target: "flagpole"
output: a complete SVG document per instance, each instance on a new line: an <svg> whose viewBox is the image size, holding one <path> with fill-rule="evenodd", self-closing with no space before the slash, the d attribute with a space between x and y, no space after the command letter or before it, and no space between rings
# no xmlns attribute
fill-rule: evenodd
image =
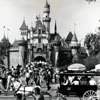
<svg viewBox="0 0 100 100"><path fill-rule="evenodd" d="M76 22L75 24L74 22L74 34L75 32Z"/></svg>
<svg viewBox="0 0 100 100"><path fill-rule="evenodd" d="M7 39L9 39L8 34L10 29L7 29Z"/></svg>
<svg viewBox="0 0 100 100"><path fill-rule="evenodd" d="M5 26L3 26L4 32L4 37L5 35Z"/></svg>

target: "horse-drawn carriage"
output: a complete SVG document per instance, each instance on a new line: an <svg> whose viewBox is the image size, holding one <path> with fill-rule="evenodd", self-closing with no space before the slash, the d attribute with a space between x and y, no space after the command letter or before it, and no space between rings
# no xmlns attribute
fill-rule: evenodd
<svg viewBox="0 0 100 100"><path fill-rule="evenodd" d="M92 77L96 76L94 77L100 76L100 73L98 72L67 72L65 73L63 72L58 75L60 75L60 79L59 86L61 87L58 88L58 92L64 95L69 96L74 95L72 96L77 96L81 99L86 100L90 100L91 99L92 100L92 98L96 98L96 100L97 100L97 93L96 92L98 88L98 86L99 85L95 84L90 85L89 82L90 79L88 79ZM67 77L68 80L70 76L71 78L74 77L73 79L76 77L80 80L83 81L80 79L85 78L86 79L83 85L82 81L81 84L79 80L79 83L80 84L73 84L73 81L71 80L72 83L67 82L67 84L63 84L61 83L65 80L62 79L65 77Z"/></svg>

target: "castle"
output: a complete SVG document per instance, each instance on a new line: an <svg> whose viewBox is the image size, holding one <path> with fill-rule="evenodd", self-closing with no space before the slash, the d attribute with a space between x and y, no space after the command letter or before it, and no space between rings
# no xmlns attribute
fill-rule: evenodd
<svg viewBox="0 0 100 100"><path fill-rule="evenodd" d="M57 27L56 22L55 20L54 33L50 33L50 24L51 20L50 15L50 6L48 2L46 0L46 3L44 7L43 16L41 21L40 16L36 16L36 18L35 27L31 26L30 30L26 24L25 19L24 19L22 24L20 28L19 28L21 32L21 40L15 40L12 46L11 48L10 46L8 57L8 63L7 63L9 67L18 65L19 64L23 66L24 67L27 63L35 61L40 62L48 62L52 64L53 66L57 66L58 60L59 51L60 52L64 52L68 53L65 55L69 56L70 54L75 55L77 53L78 41L76 35L77 34L73 34L73 35L70 47L69 48L69 44L64 40L62 38L57 31Z"/></svg>

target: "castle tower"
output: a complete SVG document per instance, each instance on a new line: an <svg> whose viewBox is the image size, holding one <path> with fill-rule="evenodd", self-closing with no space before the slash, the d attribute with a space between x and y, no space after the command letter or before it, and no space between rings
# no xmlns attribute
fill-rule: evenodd
<svg viewBox="0 0 100 100"><path fill-rule="evenodd" d="M77 53L79 45L78 42L78 40L75 33L74 33L72 38L70 46L72 51L72 55L76 55L78 52Z"/></svg>
<svg viewBox="0 0 100 100"><path fill-rule="evenodd" d="M56 35L53 43L54 48L55 52L54 50L55 54L55 67L57 67L57 62L58 58L59 50L61 43L59 36L60 35Z"/></svg>
<svg viewBox="0 0 100 100"><path fill-rule="evenodd" d="M56 20L55 21L54 31L55 35L57 33L57 29Z"/></svg>
<svg viewBox="0 0 100 100"><path fill-rule="evenodd" d="M5 61L5 63L8 69L10 66L10 56L9 51L10 47L10 43L8 37L7 39L4 33L4 37L1 39L3 40L1 40L5 47L5 50L4 50L6 54L7 58Z"/></svg>
<svg viewBox="0 0 100 100"><path fill-rule="evenodd" d="M26 44L28 45L28 49L27 53L28 51L27 55L28 59L27 58L28 62L30 62L32 61L33 53L33 49L31 48L33 48L31 43Z"/></svg>
<svg viewBox="0 0 100 100"><path fill-rule="evenodd" d="M20 28L22 38L23 36L26 41L28 38L28 27L25 22L25 18L24 17L23 22Z"/></svg>
<svg viewBox="0 0 100 100"><path fill-rule="evenodd" d="M26 51L26 49L27 43L23 37L19 42L18 46L19 44L19 64L23 66L21 67L25 67L26 61L26 57L27 59L26 54L27 56Z"/></svg>
<svg viewBox="0 0 100 100"><path fill-rule="evenodd" d="M46 3L44 7L43 17L42 21L43 19L43 23L46 29L47 36L49 39L50 30L50 26L51 18L49 17L50 13L50 6L47 1L47 0L46 1Z"/></svg>
<svg viewBox="0 0 100 100"><path fill-rule="evenodd" d="M51 61L50 57L51 59L51 51L52 47L51 49L51 44L48 44L47 47L47 60L50 61Z"/></svg>

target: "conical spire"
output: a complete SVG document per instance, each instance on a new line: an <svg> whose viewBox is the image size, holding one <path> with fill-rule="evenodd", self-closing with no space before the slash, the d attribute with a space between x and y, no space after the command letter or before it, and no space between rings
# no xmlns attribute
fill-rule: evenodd
<svg viewBox="0 0 100 100"><path fill-rule="evenodd" d="M3 34L5 38L5 26L3 26L4 32Z"/></svg>
<svg viewBox="0 0 100 100"><path fill-rule="evenodd" d="M46 0L46 4L45 4L44 8L49 8L51 6L47 3L49 2Z"/></svg>
<svg viewBox="0 0 100 100"><path fill-rule="evenodd" d="M78 40L75 33L74 32L71 42L78 42Z"/></svg>
<svg viewBox="0 0 100 100"><path fill-rule="evenodd" d="M28 27L25 22L25 16L23 19L23 22L20 28L20 30L27 30L28 28Z"/></svg>
<svg viewBox="0 0 100 100"><path fill-rule="evenodd" d="M7 40L6 35L5 37L5 33L1 41L3 41L3 42Z"/></svg>
<svg viewBox="0 0 100 100"><path fill-rule="evenodd" d="M60 38L59 35L56 35L54 39L54 41L58 42L59 40L60 42Z"/></svg>
<svg viewBox="0 0 100 100"><path fill-rule="evenodd" d="M7 37L6 39L5 32L5 26L3 26L4 31L2 40L0 41L6 41Z"/></svg>
<svg viewBox="0 0 100 100"><path fill-rule="evenodd" d="M76 23L74 23L74 32L71 42L78 42L78 39L77 39L75 31Z"/></svg>
<svg viewBox="0 0 100 100"><path fill-rule="evenodd" d="M74 32L73 36L71 40L71 46L74 47L78 47L79 46L77 37L76 36L75 29L76 23L74 23Z"/></svg>
<svg viewBox="0 0 100 100"><path fill-rule="evenodd" d="M57 33L57 29L56 20L55 21L54 33Z"/></svg>
<svg viewBox="0 0 100 100"><path fill-rule="evenodd" d="M78 41L78 40L75 33L74 33L72 38L70 46L73 47L78 47L79 46Z"/></svg>

